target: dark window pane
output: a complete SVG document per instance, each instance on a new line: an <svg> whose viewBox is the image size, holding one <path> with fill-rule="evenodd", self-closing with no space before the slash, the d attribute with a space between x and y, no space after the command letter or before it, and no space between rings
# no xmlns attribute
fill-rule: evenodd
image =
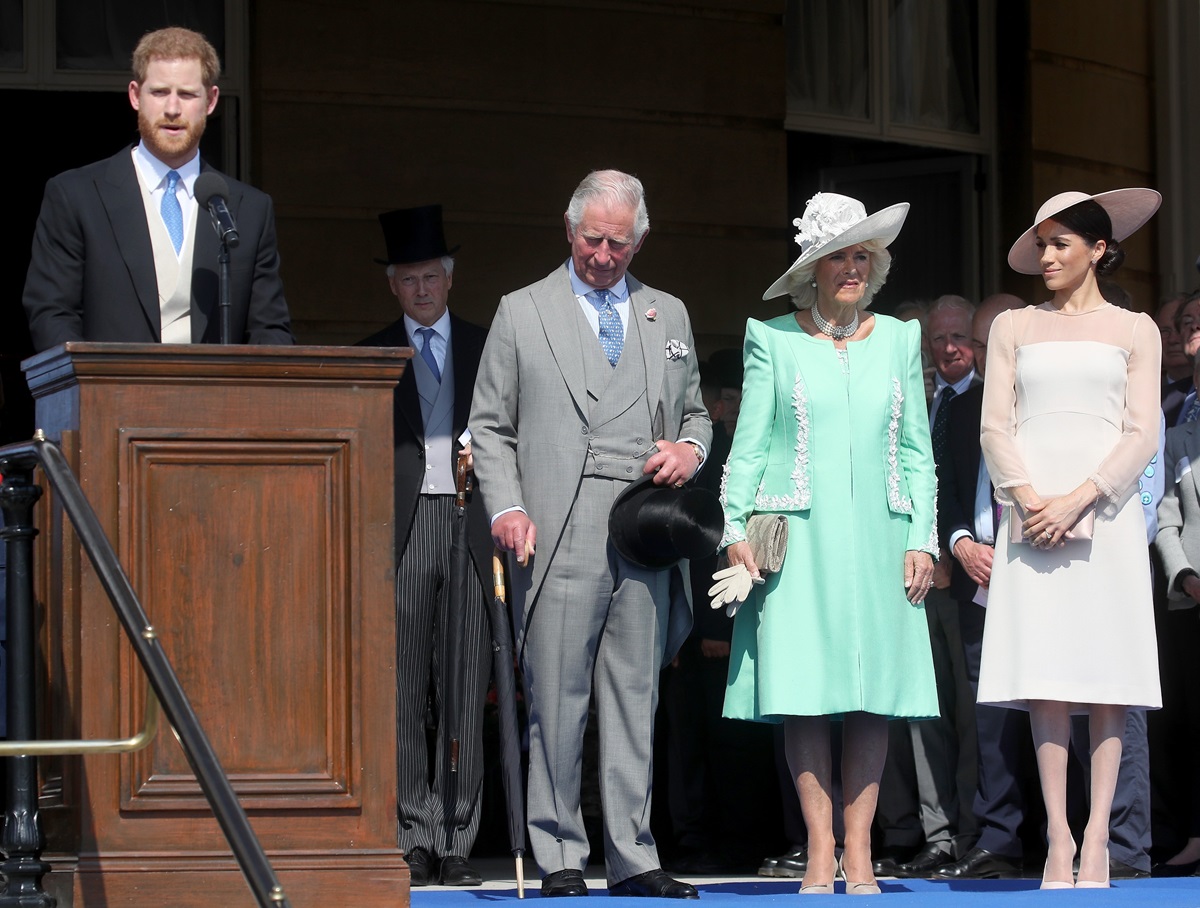
<svg viewBox="0 0 1200 908"><path fill-rule="evenodd" d="M21 70L25 66L23 0L0 0L0 69L9 70Z"/></svg>
<svg viewBox="0 0 1200 908"><path fill-rule="evenodd" d="M203 33L224 61L224 0L161 0L153 4L131 0L56 0L56 67L60 70L84 70L128 73L134 47L145 32L169 26L183 26Z"/></svg>
<svg viewBox="0 0 1200 908"><path fill-rule="evenodd" d="M892 0L889 14L891 74L891 119L895 123L975 134L979 132L979 76L978 9L975 0Z"/></svg>
<svg viewBox="0 0 1200 908"><path fill-rule="evenodd" d="M870 17L867 0L789 0L786 10L788 112L847 117L866 120L872 116L870 53L871 43Z"/></svg>

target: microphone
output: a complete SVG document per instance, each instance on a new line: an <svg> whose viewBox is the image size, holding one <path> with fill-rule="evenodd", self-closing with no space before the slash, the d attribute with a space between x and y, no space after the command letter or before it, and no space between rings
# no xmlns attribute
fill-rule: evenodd
<svg viewBox="0 0 1200 908"><path fill-rule="evenodd" d="M198 203L209 211L215 231L222 242L229 248L236 248L240 240L233 217L228 208L226 201L229 191L226 181L218 174L212 171L205 171L200 174L195 183L195 196Z"/></svg>

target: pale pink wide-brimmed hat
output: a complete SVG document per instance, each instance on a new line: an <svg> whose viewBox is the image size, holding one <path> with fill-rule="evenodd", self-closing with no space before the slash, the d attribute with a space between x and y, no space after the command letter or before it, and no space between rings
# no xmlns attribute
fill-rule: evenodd
<svg viewBox="0 0 1200 908"><path fill-rule="evenodd" d="M1105 209L1111 220L1114 240L1122 241L1144 225L1160 206L1162 198L1157 191L1146 188L1124 188L1092 195L1076 191L1063 192L1052 197L1040 207L1031 226L1013 244L1008 255L1008 263L1015 271L1025 274L1040 274L1042 270L1040 263L1040 253L1035 243L1037 225L1057 214L1083 201L1092 200Z"/></svg>

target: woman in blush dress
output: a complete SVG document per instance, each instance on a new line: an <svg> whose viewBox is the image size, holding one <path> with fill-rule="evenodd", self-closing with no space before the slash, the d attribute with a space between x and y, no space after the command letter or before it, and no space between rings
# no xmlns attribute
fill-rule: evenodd
<svg viewBox="0 0 1200 908"><path fill-rule="evenodd" d="M903 202L868 216L861 202L841 195L818 192L797 222L802 255L763 297L790 294L798 311L766 321L747 320L742 408L721 488L729 569L715 574L714 607L750 599L736 615L724 712L727 717L783 724L788 761L808 832L808 861L801 894L831 894L839 871L850 894L879 893L872 869L870 833L887 746L889 717L930 717L939 714L927 622L921 606L931 582L936 551L935 474L922 377L920 324L869 313L867 307L886 277L892 260L886 247L900 231L909 206ZM789 528L784 565L750 596L752 579L762 579L746 537L747 520L753 512L785 515ZM833 828L831 727L836 723L842 734L844 849L839 865Z"/></svg>
<svg viewBox="0 0 1200 908"><path fill-rule="evenodd" d="M1108 831L1127 708L1161 706L1145 525L1136 481L1158 448L1160 347L1157 328L1149 316L1120 309L1104 301L1096 282L1116 270L1125 256L1118 244L1149 219L1160 203L1160 194L1148 189L1122 189L1091 196L1073 191L1049 199L1008 254L1009 266L1024 274L1040 274L1053 297L1046 303L1000 314L989 338L981 433L982 448L999 503L1006 505L997 536L981 662L978 701L1029 710L1047 816L1048 849L1042 888L1108 887ZM1071 714L1090 715L1091 769L1090 813L1079 855L1078 883L1071 876L1076 849L1067 820L1065 791Z"/></svg>

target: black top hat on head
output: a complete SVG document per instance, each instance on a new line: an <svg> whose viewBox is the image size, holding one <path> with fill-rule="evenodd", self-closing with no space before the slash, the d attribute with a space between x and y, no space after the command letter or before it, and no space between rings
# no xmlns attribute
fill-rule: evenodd
<svg viewBox="0 0 1200 908"><path fill-rule="evenodd" d="M654 474L648 474L628 486L614 502L609 515L609 535L618 552L630 561L645 568L656 569L668 567L683 558L698 558L713 554L721 540L724 526L723 512L718 499L710 490L692 487L659 486L653 483Z"/></svg>
<svg viewBox="0 0 1200 908"><path fill-rule="evenodd" d="M381 264L409 264L427 261L455 254L460 247L447 248L443 230L442 209L440 203L412 208L394 210L378 215L383 230L387 249L387 258L374 260Z"/></svg>

